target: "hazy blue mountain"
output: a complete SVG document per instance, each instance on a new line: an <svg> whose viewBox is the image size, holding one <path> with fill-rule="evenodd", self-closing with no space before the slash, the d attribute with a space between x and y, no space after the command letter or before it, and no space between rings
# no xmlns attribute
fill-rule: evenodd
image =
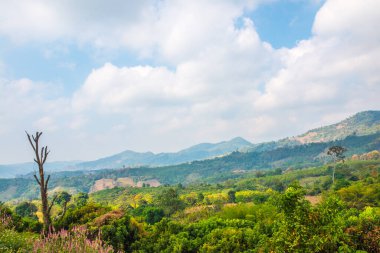
<svg viewBox="0 0 380 253"><path fill-rule="evenodd" d="M76 165L78 168L85 169L93 169L116 168L130 167L149 166L163 166L184 163L199 160L209 159L218 156L225 155L237 150L243 151L253 147L253 144L240 137L238 137L229 141L225 141L213 144L214 143L202 143L180 151L175 153L161 153L155 154L151 152L140 153L128 150L112 156L99 159L94 161L84 162Z"/></svg>
<svg viewBox="0 0 380 253"><path fill-rule="evenodd" d="M202 143L180 151L176 153L161 153L155 154L151 152L140 153L129 150L124 151L118 154L92 161L82 162L77 161L73 162L51 162L46 164L47 171L57 172L59 171L82 170L108 169L115 168L149 166L163 166L184 163L199 160L209 159L218 156L225 155L233 151L239 150L242 151L254 146L254 145L240 137L238 137L229 141L225 141L213 144L214 143ZM26 163L6 165L0 165L0 178L9 178L30 173L37 169L36 165L32 163Z"/></svg>
<svg viewBox="0 0 380 253"><path fill-rule="evenodd" d="M241 138L236 138L229 141L213 144L205 143L194 146L176 153L168 153L154 154L149 152L145 153L138 153L131 151L126 151L119 154L91 162L79 163L75 165L69 164L73 168L77 169L81 166L86 169L74 171L56 172L52 175L50 188L55 189L66 189L72 191L88 191L94 185L95 181L100 179L131 178L135 180L142 180L157 179L162 184L170 184L199 182L213 182L241 176L250 171L255 170L279 168L283 169L292 168L301 168L320 165L326 162L326 151L330 146L339 145L347 148L347 157L356 154L360 154L375 150L380 150L379 112L370 111L357 114L339 123L309 131L301 136L306 136L312 132L321 138L315 138L309 142L301 143L290 139L285 139L275 142L253 145ZM33 176L29 175L22 178L10 179L0 179L0 200L7 200L20 197L29 198L38 196L38 188ZM22 165L11 165L10 170L16 172L25 167L32 171L33 165L24 164ZM136 168L122 167L126 162L136 165ZM111 167L119 169L111 169L89 170ZM146 165L148 162L152 164L160 164L160 166ZM214 159L203 159L207 155ZM251 148L248 152L246 148ZM0 171L5 167L0 167Z"/></svg>
<svg viewBox="0 0 380 253"><path fill-rule="evenodd" d="M312 167L322 165L329 159L326 155L327 149L332 146L339 145L344 146L348 150L346 154L348 158L353 154L360 154L375 150L380 150L380 132L371 135L355 136L349 136L342 140L327 142L312 143L294 146L283 147L272 150L257 152L233 152L227 155L211 159L161 167L148 167L113 169L88 170L57 172L52 175L49 186L52 191L63 190L71 192L89 192L97 181L103 179L131 179L136 182L139 181L156 180L162 184L169 184L174 185L179 183L186 184L198 182L209 183L214 183L223 181L230 179L241 177L248 173L255 173L259 170L280 168L281 170L294 169L301 169L307 167ZM22 178L0 179L0 201L5 201L16 198L37 198L39 191L37 184L31 175Z"/></svg>
<svg viewBox="0 0 380 253"><path fill-rule="evenodd" d="M312 143L323 143L340 140L350 136L364 136L374 134L380 132L380 111L365 111L356 114L340 122L335 124L314 129L300 135L266 143L253 144L239 137L230 140L217 143L202 143L180 151L175 153L161 153L155 154L151 152L140 153L129 150L107 157L92 161L84 162L59 162L47 163L47 170L54 171L87 170L133 167L154 167L174 165L195 161L203 160L226 155L234 151L261 152L269 151L284 147L292 147ZM4 165L0 165L0 178L7 178L29 173L36 169L33 163L22 163L24 164Z"/></svg>
<svg viewBox="0 0 380 253"><path fill-rule="evenodd" d="M28 163L12 164L4 165L0 165L0 178L8 178L15 177L31 173L38 170L38 168L35 162L26 162ZM45 168L47 172L67 171L76 169L75 165L79 163L81 161L59 161L55 162L52 162L46 163Z"/></svg>

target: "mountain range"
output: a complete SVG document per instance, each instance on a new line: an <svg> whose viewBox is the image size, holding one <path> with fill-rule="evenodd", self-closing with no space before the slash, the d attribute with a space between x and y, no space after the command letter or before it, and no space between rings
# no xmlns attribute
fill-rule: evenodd
<svg viewBox="0 0 380 253"><path fill-rule="evenodd" d="M202 160L224 155L237 150L243 151L253 147L254 145L240 137L236 137L228 141L224 141L217 143L201 143L175 153L161 153L155 154L151 152L147 152L141 153L129 150L107 157L91 161L50 162L46 163L45 169L49 172L69 171L80 170L112 169L130 167L153 166L157 167L162 166L171 165L189 162L197 160ZM0 178L10 178L24 175L32 172L36 170L36 166L33 161L26 163L5 165L0 165Z"/></svg>
<svg viewBox="0 0 380 253"><path fill-rule="evenodd" d="M155 154L151 152L141 153L128 150L112 156L99 159L98 160L80 163L76 165L78 168L85 169L102 169L130 167L150 166L154 167L178 164L199 160L209 159L215 157L227 154L234 151L243 151L253 147L254 145L240 137L237 137L228 141L219 142L214 144L210 143L202 143L180 151L175 153L161 153Z"/></svg>
<svg viewBox="0 0 380 253"><path fill-rule="evenodd" d="M324 165L328 159L326 152L329 147L339 145L347 148L346 156L349 157L354 154L361 154L380 149L380 111L365 111L357 114L337 124L311 130L304 134L295 137L287 138L274 142L263 143L254 145L241 138L235 138L230 141L213 144L200 144L176 153L162 154L123 152L119 154L91 162L74 162L66 164L69 168L76 168L76 170L56 172L52 172L49 187L52 191L87 192L94 191L94 186L102 186L99 188L125 187L132 184L137 186L153 182L157 184L182 184L219 182L255 173L260 170L271 169L280 169L284 171L288 169L301 169L306 167ZM18 178L0 179L0 201L5 201L17 198L36 198L38 194L38 188L32 174L29 174ZM130 167L122 167L121 164L143 162L161 162L166 161L179 162L194 157L200 159L176 164L164 165L157 167L145 165ZM213 156L205 160L200 158L206 156ZM79 164L85 169L77 170ZM130 160L134 153L137 157ZM106 168L114 165L114 169ZM64 167L65 163L57 164ZM93 168L104 168L97 170Z"/></svg>
<svg viewBox="0 0 380 253"><path fill-rule="evenodd" d="M344 139L350 136L364 136L374 134L380 132L380 111L365 111L356 114L342 121L335 124L310 130L303 134L293 137L286 138L276 141L254 144L240 137L217 143L202 143L180 151L175 153L161 153L155 154L151 152L140 153L129 150L107 157L92 161L52 162L46 164L46 170L50 172L81 170L87 170L110 169L138 167L157 167L174 165L214 158L227 155L234 151L247 152L263 152L285 147L291 147L313 143L325 143ZM10 178L26 174L31 173L35 170L35 164L31 163L4 165L0 165L0 178Z"/></svg>

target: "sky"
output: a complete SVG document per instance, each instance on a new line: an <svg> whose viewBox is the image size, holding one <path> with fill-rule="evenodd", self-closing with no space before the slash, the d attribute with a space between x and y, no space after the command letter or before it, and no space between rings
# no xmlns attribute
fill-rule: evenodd
<svg viewBox="0 0 380 253"><path fill-rule="evenodd" d="M240 136L254 143L269 141L300 134L312 128L334 123L363 110L380 110L380 76L380 0L192 0L146 0L136 1L114 0L53 1L43 0L0 1L0 164L32 161L33 154L24 132L43 131L41 144L50 146L50 161L90 160L114 154L127 149L137 151L172 152L203 142L218 142Z"/></svg>

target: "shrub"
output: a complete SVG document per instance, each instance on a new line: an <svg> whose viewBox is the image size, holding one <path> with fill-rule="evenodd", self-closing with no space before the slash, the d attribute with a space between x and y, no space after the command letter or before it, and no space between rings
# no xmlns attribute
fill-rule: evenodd
<svg viewBox="0 0 380 253"><path fill-rule="evenodd" d="M14 230L15 224L10 212L8 209L2 208L0 205L0 252L8 253L19 252L30 252L29 246L32 239L34 235L27 233L19 233Z"/></svg>
<svg viewBox="0 0 380 253"><path fill-rule="evenodd" d="M31 252L38 253L52 252L59 253L75 253L79 252L84 253L109 253L114 252L112 247L104 245L100 238L100 235L93 240L88 239L88 230L83 226L78 227L74 227L71 231L64 230L54 233L49 233L46 237L42 236L40 239L35 241L33 247L33 251Z"/></svg>

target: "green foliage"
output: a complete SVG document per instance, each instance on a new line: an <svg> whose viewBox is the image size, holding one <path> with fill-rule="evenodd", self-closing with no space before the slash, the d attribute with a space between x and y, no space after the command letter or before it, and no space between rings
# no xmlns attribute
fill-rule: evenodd
<svg viewBox="0 0 380 253"><path fill-rule="evenodd" d="M12 229L7 229L1 230L0 228L0 252L7 253L26 252L24 253L31 252L32 249L30 245L35 236L33 234L27 233L19 233Z"/></svg>
<svg viewBox="0 0 380 253"><path fill-rule="evenodd" d="M37 220L37 219L29 217L23 217L19 223L18 224L17 229L21 231L25 231L32 232L40 233L42 230L43 226L44 225Z"/></svg>
<svg viewBox="0 0 380 253"><path fill-rule="evenodd" d="M16 214L23 217L28 217L37 219L37 217L35 214L37 211L38 210L36 205L30 202L23 202L16 206L15 211Z"/></svg>
<svg viewBox="0 0 380 253"><path fill-rule="evenodd" d="M229 191L228 192L228 203L235 203L236 201L236 191L231 190Z"/></svg>
<svg viewBox="0 0 380 253"><path fill-rule="evenodd" d="M22 232L24 233L20 233L15 230L17 225L18 221L14 219L13 215L9 208L5 207L4 205L0 203L0 252L8 253L19 252L29 252L31 249L30 244L33 238L33 234Z"/></svg>
<svg viewBox="0 0 380 253"><path fill-rule="evenodd" d="M380 194L379 183L380 161L370 160L349 160L344 164L339 163L336 167L336 180L333 186L331 178L333 165L303 169L260 171L260 178L253 172L247 172L240 178L231 179L217 184L199 183L191 185L133 188L117 188L105 190L88 195L83 193L73 196L65 215L54 223L56 229L65 228L70 236L76 234L75 229L80 226L88 227L85 236L80 235L78 240L55 234L56 241L44 242L49 247L58 249L57 252L64 252L65 240L85 246L86 241L90 244L95 241L104 249L111 245L115 251L136 252L322 252L379 252L380 226ZM12 219L12 226L4 228L17 238L26 238L26 234L20 231L37 231L38 221L28 217L21 217L13 213L10 209L1 204L2 210ZM68 199L66 195L61 198L53 208L56 213L61 210ZM12 247L27 251L28 247L24 242L19 245L15 242ZM312 193L318 196L304 196Z"/></svg>
<svg viewBox="0 0 380 253"><path fill-rule="evenodd" d="M83 192L82 192L78 193L78 194L74 196L74 200L77 206L80 207L81 207L86 205L89 198L88 194Z"/></svg>
<svg viewBox="0 0 380 253"><path fill-rule="evenodd" d="M66 205L71 199L72 195L64 191L57 194L56 203L62 206ZM83 205L85 204L81 198L85 198L83 194L79 194L75 197L77 197L77 201L79 205Z"/></svg>
<svg viewBox="0 0 380 253"><path fill-rule="evenodd" d="M154 224L158 222L165 216L164 211L163 209L155 207L148 207L144 209L143 214L144 217L146 222L149 224Z"/></svg>
<svg viewBox="0 0 380 253"><path fill-rule="evenodd" d="M76 207L76 208L68 210L65 215L56 225L59 228L69 229L74 227L74 226L86 224L91 221L100 216L110 211L110 207L105 207L95 203L91 202L90 202L85 205Z"/></svg>
<svg viewBox="0 0 380 253"><path fill-rule="evenodd" d="M261 192L263 191L249 190L242 190L244 191L240 191L236 192L236 202L244 203L247 202L252 202L257 204L262 203L263 203L270 197L271 193L271 191Z"/></svg>
<svg viewBox="0 0 380 253"><path fill-rule="evenodd" d="M283 218L276 221L274 234L270 240L273 248L277 252L337 252L341 249L348 247L347 242L347 236L344 232L345 223L343 217L345 208L343 202L338 198L334 196L329 197L318 206L313 207L303 198L304 194L304 190L297 184L293 184L278 198L279 208L284 214Z"/></svg>
<svg viewBox="0 0 380 253"><path fill-rule="evenodd" d="M95 230L95 232L100 231L101 239L109 245L110 245L117 251L129 251L131 244L139 238L140 230L136 223L132 222L130 217L126 215L120 216L122 217L116 216L112 217L112 215L106 214L98 218L98 220L102 220L102 223L96 222L99 228Z"/></svg>
<svg viewBox="0 0 380 253"><path fill-rule="evenodd" d="M367 252L380 252L380 208L366 207L358 216L354 215L348 217L348 227L346 231L350 237L350 244L352 248L365 250Z"/></svg>
<svg viewBox="0 0 380 253"><path fill-rule="evenodd" d="M337 194L351 207L361 209L367 206L380 206L380 183L370 183L358 182L348 187L339 189Z"/></svg>
<svg viewBox="0 0 380 253"><path fill-rule="evenodd" d="M168 188L170 189L166 189L158 196L157 201L158 206L163 209L166 215L170 215L174 213L183 209L184 209L184 204L179 198L178 191L172 188Z"/></svg>

